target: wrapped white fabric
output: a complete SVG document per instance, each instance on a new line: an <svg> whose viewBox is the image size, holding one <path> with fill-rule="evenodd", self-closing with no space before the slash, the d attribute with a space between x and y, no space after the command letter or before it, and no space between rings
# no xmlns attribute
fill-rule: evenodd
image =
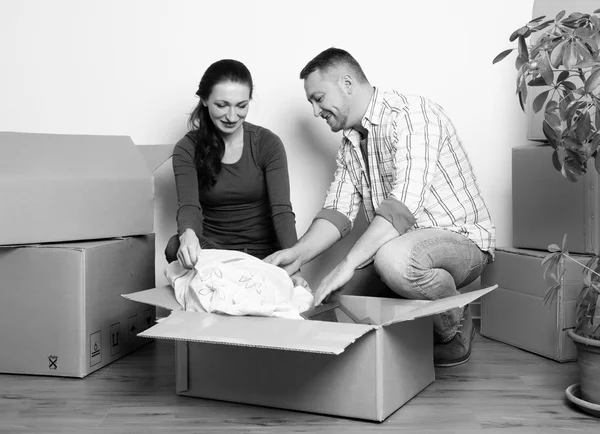
<svg viewBox="0 0 600 434"><path fill-rule="evenodd" d="M165 270L165 276L173 288L177 300L185 311L199 311L221 313L231 315L242 315L265 316L292 319L303 319L299 314L311 307L313 300L312 294L302 286L294 287L292 280L284 270L243 252L217 249L202 249L194 269L184 268L179 261L172 262Z"/></svg>

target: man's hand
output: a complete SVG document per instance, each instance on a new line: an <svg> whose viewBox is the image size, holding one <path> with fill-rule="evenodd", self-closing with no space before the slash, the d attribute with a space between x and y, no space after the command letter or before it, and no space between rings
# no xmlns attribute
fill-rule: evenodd
<svg viewBox="0 0 600 434"><path fill-rule="evenodd" d="M180 246L177 253L177 257L180 262L185 268L192 269L196 265L201 248L199 240L195 233L192 229L186 229L179 238L180 242Z"/></svg>
<svg viewBox="0 0 600 434"><path fill-rule="evenodd" d="M349 282L355 272L355 267L344 260L333 269L328 275L324 277L319 286L314 294L314 302L313 306L315 307L321 304L328 296L342 288L345 284Z"/></svg>
<svg viewBox="0 0 600 434"><path fill-rule="evenodd" d="M263 259L264 262L281 267L291 276L298 272L302 264L299 252L293 248L290 248L278 251L270 255Z"/></svg>
<svg viewBox="0 0 600 434"><path fill-rule="evenodd" d="M290 277L294 285L294 287L300 286L306 289L310 292L312 292L307 281L302 277L299 271L290 276Z"/></svg>

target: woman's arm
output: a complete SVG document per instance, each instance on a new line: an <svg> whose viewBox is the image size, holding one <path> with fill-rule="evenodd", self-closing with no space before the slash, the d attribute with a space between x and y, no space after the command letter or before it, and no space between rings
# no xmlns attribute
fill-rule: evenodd
<svg viewBox="0 0 600 434"><path fill-rule="evenodd" d="M199 198L199 188L197 171L194 159L195 155L195 145L189 137L184 137L175 146L172 160L178 204L177 217L178 234L181 235L188 229L192 229L198 236L202 233L202 213Z"/></svg>
<svg viewBox="0 0 600 434"><path fill-rule="evenodd" d="M273 224L277 239L282 249L292 247L297 241L296 223L290 199L290 186L287 159L284 146L279 138L272 133L268 134L263 133L260 139L265 141L259 145L263 162L262 166L265 174L267 193L270 205Z"/></svg>

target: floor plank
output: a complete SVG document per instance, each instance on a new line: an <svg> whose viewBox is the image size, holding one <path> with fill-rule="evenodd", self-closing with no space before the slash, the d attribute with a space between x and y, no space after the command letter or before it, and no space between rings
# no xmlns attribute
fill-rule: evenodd
<svg viewBox="0 0 600 434"><path fill-rule="evenodd" d="M381 424L312 414L177 396L175 392L174 345L172 341L154 341L137 351L81 380L76 379L0 374L0 433L167 433L171 432L186 433L355 433L374 432L447 433L600 433L600 419L587 415L569 404L564 397L565 388L577 381L578 363L558 363L477 335L475 339L471 361L461 366L437 370L434 383Z"/></svg>

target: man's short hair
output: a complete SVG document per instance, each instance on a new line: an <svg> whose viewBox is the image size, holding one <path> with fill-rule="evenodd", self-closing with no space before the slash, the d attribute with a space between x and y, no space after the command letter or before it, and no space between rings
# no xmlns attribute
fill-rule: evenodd
<svg viewBox="0 0 600 434"><path fill-rule="evenodd" d="M300 72L300 79L304 79L312 73L318 70L325 73L332 68L340 66L345 66L351 69L354 73L359 82L368 82L367 78L358 62L346 51L342 49L332 47L323 51L310 61L306 65Z"/></svg>

